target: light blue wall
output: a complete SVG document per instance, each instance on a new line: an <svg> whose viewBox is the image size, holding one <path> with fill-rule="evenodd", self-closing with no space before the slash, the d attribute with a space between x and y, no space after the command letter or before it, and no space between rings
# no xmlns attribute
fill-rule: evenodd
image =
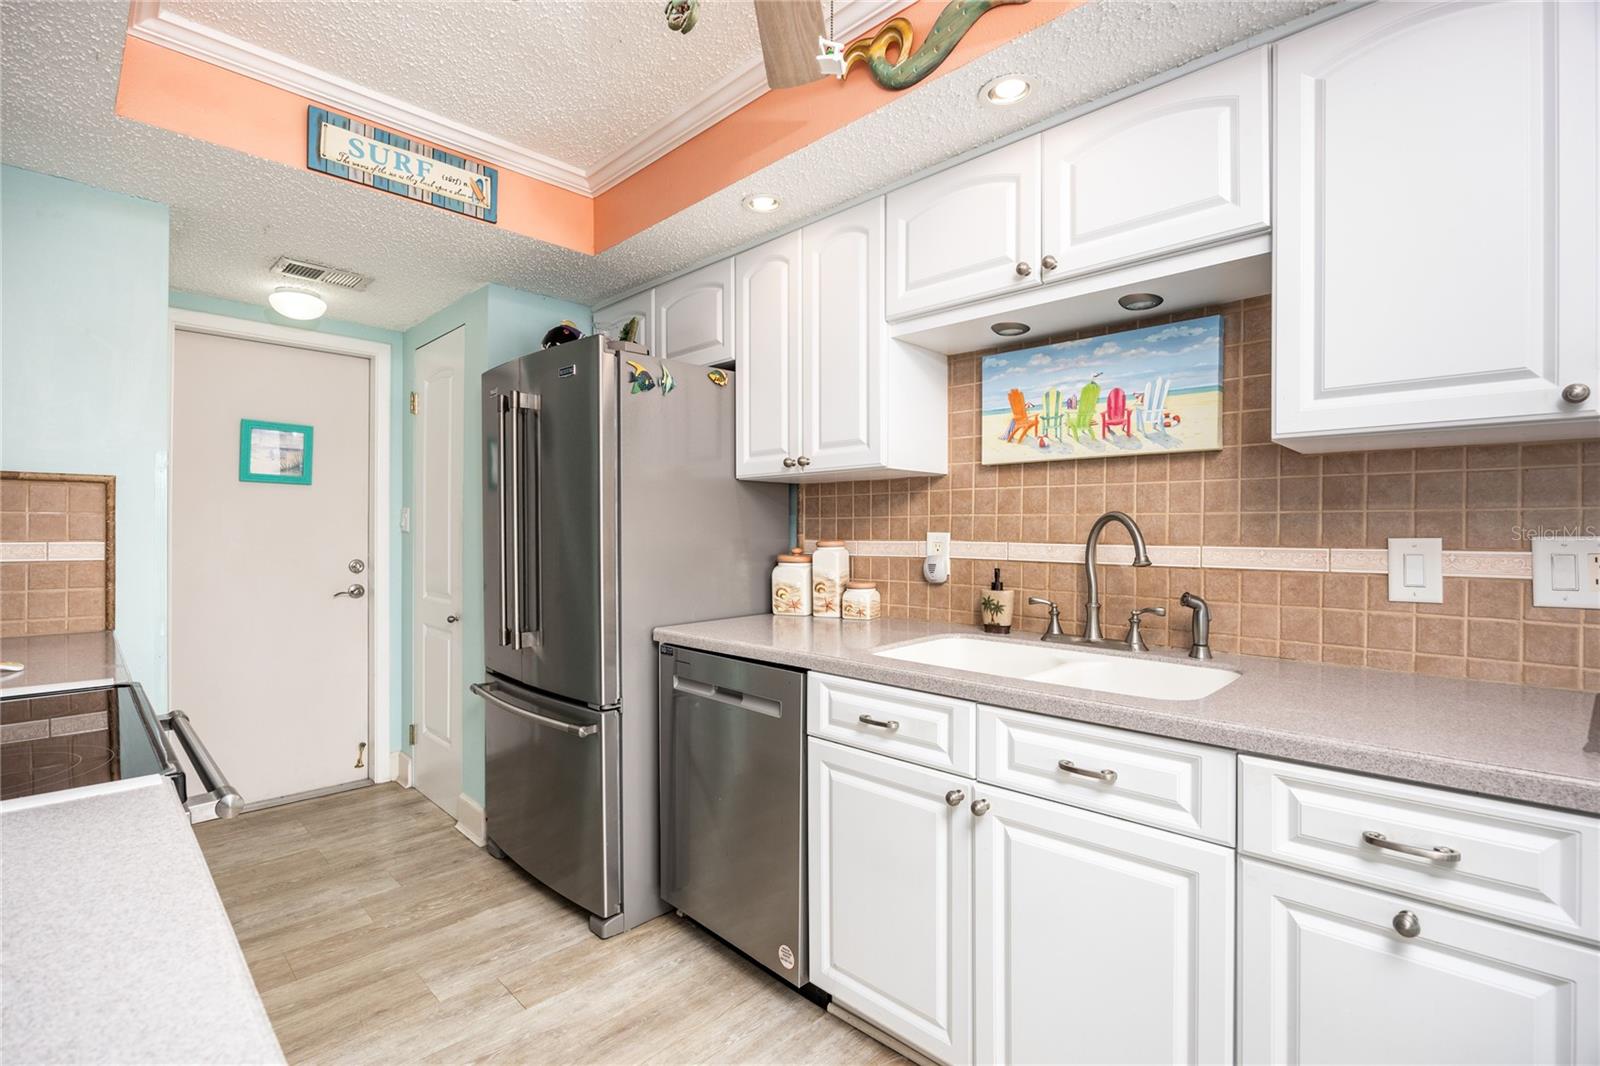
<svg viewBox="0 0 1600 1066"><path fill-rule="evenodd" d="M35 471L116 475L116 623L127 666L158 708L165 710L167 593L167 456L169 396L167 307L169 214L166 206L7 166L0 168L0 467Z"/></svg>
<svg viewBox="0 0 1600 1066"><path fill-rule="evenodd" d="M482 680L484 648L481 407L478 381L484 371L538 348L545 331L567 318L586 331L593 325L590 310L582 305L489 284L405 332L406 381L410 383L417 349L459 327L466 327L464 452L463 579L464 683ZM479 804L484 803L484 728L482 700L468 692L464 694L462 792ZM412 538L405 537L403 632L412 632ZM403 722L411 723L414 694L409 641L404 654ZM407 418L405 427L404 460L406 496L409 507L414 453L413 420Z"/></svg>
<svg viewBox="0 0 1600 1066"><path fill-rule="evenodd" d="M407 481L401 461L393 461L402 455L407 399L407 377L403 364L404 336L401 332L325 318L310 323L285 318L266 307L173 290L168 295L170 307L295 328L316 333L373 341L389 346L391 354L391 381L390 394L391 432L387 447L391 456L389 492L392 512L387 522L391 567L386 586L393 591L389 601L391 644L389 717L391 750L402 750L402 705L403 653L410 644L401 608L404 600L402 546L399 519Z"/></svg>

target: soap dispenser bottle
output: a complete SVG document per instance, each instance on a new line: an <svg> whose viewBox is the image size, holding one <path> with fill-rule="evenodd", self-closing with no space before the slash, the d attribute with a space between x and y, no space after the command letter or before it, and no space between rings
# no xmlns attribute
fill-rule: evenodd
<svg viewBox="0 0 1600 1066"><path fill-rule="evenodd" d="M1000 568L996 567L993 572L993 578L990 588L980 599L980 614L984 630L993 633L1009 633L1011 629L1014 591L1006 589L1002 580Z"/></svg>

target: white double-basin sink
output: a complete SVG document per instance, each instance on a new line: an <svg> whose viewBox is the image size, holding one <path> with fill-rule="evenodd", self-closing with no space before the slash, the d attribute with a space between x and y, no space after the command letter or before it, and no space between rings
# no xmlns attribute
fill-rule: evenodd
<svg viewBox="0 0 1600 1066"><path fill-rule="evenodd" d="M1058 644L989 639L962 635L945 635L876 652L879 656L908 662L1126 696L1175 701L1194 700L1208 697L1239 678L1235 671L1143 657L1107 655Z"/></svg>

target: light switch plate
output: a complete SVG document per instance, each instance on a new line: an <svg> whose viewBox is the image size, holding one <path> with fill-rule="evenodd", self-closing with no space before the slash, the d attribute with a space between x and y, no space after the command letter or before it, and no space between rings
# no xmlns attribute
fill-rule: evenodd
<svg viewBox="0 0 1600 1066"><path fill-rule="evenodd" d="M1442 538L1392 538L1388 540L1389 564L1389 597L1390 602L1443 603L1442 558Z"/></svg>
<svg viewBox="0 0 1600 1066"><path fill-rule="evenodd" d="M1551 536L1533 538L1533 602L1536 607L1600 608L1600 537Z"/></svg>

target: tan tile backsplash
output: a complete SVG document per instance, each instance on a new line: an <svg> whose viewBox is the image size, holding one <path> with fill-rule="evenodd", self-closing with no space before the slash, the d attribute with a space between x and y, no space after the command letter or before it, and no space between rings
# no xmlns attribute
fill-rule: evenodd
<svg viewBox="0 0 1600 1066"><path fill-rule="evenodd" d="M115 480L109 476L36 474L0 471L0 637L113 629L115 614L114 578Z"/></svg>
<svg viewBox="0 0 1600 1066"><path fill-rule="evenodd" d="M1497 445L1306 456L1271 443L1271 298L1263 298L1138 321L1141 326L1219 313L1224 317L1223 448L1220 452L1093 459L988 467L979 464L980 352L950 358L950 473L943 477L805 485L800 492L802 536L867 542L866 551L894 552L932 530L947 530L975 556L992 543L996 558L955 558L949 584L931 587L920 578L918 557L857 554L855 576L878 580L889 616L976 622L978 598L997 564L1018 596L1020 629L1042 631L1046 611L1024 603L1028 595L1046 595L1060 603L1064 626L1082 624L1082 565L1076 561L1018 561L1007 546L1038 559L1049 545L1081 545L1095 517L1114 508L1135 516L1151 546L1196 546L1165 558L1200 565L1102 566L1105 630L1120 638L1134 606L1165 606L1166 619L1149 617L1143 628L1150 643L1187 646L1190 612L1176 602L1185 589L1201 593L1213 607L1213 644L1218 650L1370 666L1383 669L1600 691L1600 613L1533 608L1530 581L1519 577L1446 576L1443 604L1391 604L1383 574L1329 571L1383 569L1365 549L1384 549L1390 537L1439 537L1456 562L1446 574L1525 573L1529 531L1600 528L1600 441ZM1136 325L1126 323L1049 339L1102 335ZM1104 541L1125 546L1126 535L1113 526Z"/></svg>

